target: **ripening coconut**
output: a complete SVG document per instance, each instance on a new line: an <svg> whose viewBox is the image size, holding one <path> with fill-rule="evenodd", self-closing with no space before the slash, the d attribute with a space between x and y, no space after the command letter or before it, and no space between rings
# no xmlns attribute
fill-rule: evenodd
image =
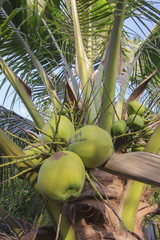
<svg viewBox="0 0 160 240"><path fill-rule="evenodd" d="M46 146L44 146L39 143L34 143L34 144L26 146L23 151L26 156L27 154L27 157L36 157L30 160L25 162L32 164L30 165L34 166L38 166L36 165L41 162L42 158L39 157L41 156L39 155L44 154L48 152L46 148L44 147Z"/></svg>
<svg viewBox="0 0 160 240"><path fill-rule="evenodd" d="M56 153L47 159L45 161L42 165L39 171L38 176L38 186L39 190L44 197L49 200L53 200L62 201L72 200L79 197L83 188L85 180L85 168L83 163L79 156L72 152L66 151L62 151Z"/></svg>
<svg viewBox="0 0 160 240"><path fill-rule="evenodd" d="M103 129L99 127L92 125L86 125L75 132L73 136L71 138L68 147L67 145L67 150L75 152L82 160L86 168L95 168L101 165L110 157L114 150L113 147L112 139L109 133Z"/></svg>
<svg viewBox="0 0 160 240"><path fill-rule="evenodd" d="M127 120L127 124L131 131L137 131L143 129L144 125L144 121L139 115L133 114L129 116Z"/></svg>
<svg viewBox="0 0 160 240"><path fill-rule="evenodd" d="M127 131L127 125L125 121L123 120L119 120L115 122L112 127L112 132L114 136L118 136L126 133Z"/></svg>
<svg viewBox="0 0 160 240"><path fill-rule="evenodd" d="M66 117L61 115L62 116L57 116L57 122L55 117L54 117L48 120L48 121L44 126L42 130L43 133L41 134L42 138L42 141L46 143L52 142L55 134L56 133L57 135L57 140L60 141L68 142L70 138L73 134L75 131L74 126L70 120ZM56 131L57 129L58 126L58 129L57 134Z"/></svg>
<svg viewBox="0 0 160 240"><path fill-rule="evenodd" d="M129 102L127 106L129 116L130 115L134 114L142 116L144 115L145 107L139 102L135 100L130 102Z"/></svg>

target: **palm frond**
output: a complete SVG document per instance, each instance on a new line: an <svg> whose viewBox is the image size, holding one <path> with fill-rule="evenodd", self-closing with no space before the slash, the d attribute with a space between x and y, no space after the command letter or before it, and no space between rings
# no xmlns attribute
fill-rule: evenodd
<svg viewBox="0 0 160 240"><path fill-rule="evenodd" d="M147 37L146 33L146 29L148 33L149 32L151 31L149 27L148 28L148 24L150 25L152 22L153 26L159 21L160 11L159 5L159 1L138 1L130 0L129 2L128 0L128 5L126 13L126 19L130 21L128 25L128 26L126 26L132 36L139 36L142 40L142 35L145 37ZM129 26L130 24L131 26L130 28Z"/></svg>
<svg viewBox="0 0 160 240"><path fill-rule="evenodd" d="M48 1L47 6L43 2L41 3L42 7L38 9L37 2L29 8L18 1L15 6L15 2L11 0L12 8L16 8L7 21L6 20L2 12L0 12L0 20L4 27L2 33L2 44L0 46L0 53L5 59L8 64L17 75L25 81L32 91L32 97L36 104L43 111L52 105L43 82L34 66L32 61L23 47L20 47L21 44L17 38L15 30L13 30L9 24L9 19L16 23L17 29L28 43L34 54L41 64L56 87L57 95L63 99L65 90L66 73L73 84L79 84L78 79L74 79L73 73L75 72L75 53L73 25L72 16L69 5L69 1ZM77 2L77 7L82 36L86 52L90 61L93 62L94 68L96 69L103 55L104 49L106 49L112 28L114 12L115 12L116 1L105 1L101 0L97 1L88 1L82 0ZM160 16L160 12L156 6L159 1L138 1L130 0L126 8L125 19L133 19L139 28L147 27L146 21L152 21L153 23L157 23ZM122 41L122 48L123 56L127 56L128 53L126 48L125 41ZM20 23L21 15L26 14L26 10L28 12L27 18L22 17L23 20ZM27 35L23 27L26 24L28 24ZM129 36L125 27L123 37ZM62 54L68 65L66 65L64 60L62 60ZM135 34L133 28L131 34ZM138 77L136 77L134 81L138 81ZM5 79L1 84L1 85L5 84ZM68 69L72 70L69 75ZM40 16L43 20L39 21ZM58 49L55 45L58 44ZM74 87L74 90L79 88ZM16 96L13 100L17 99Z"/></svg>
<svg viewBox="0 0 160 240"><path fill-rule="evenodd" d="M20 146L23 148L26 144L25 141L22 141L18 138L27 139L32 137L29 135L29 131L31 131L37 133L39 133L38 132L34 123L30 120L22 117L17 114L13 111L7 109L1 106L0 107L0 128L6 130L12 134L17 136L17 138L12 137L15 142Z"/></svg>
<svg viewBox="0 0 160 240"><path fill-rule="evenodd" d="M143 95L142 98L146 101L149 106L152 102L152 104L155 105L155 112L159 112L160 107L159 103L159 99L160 77L160 69L159 71L160 65L160 41L159 37L160 31L160 27L159 23L158 23L149 35L148 37L140 47L141 53L135 66L132 73L131 80L129 88L133 91L134 88L144 80L147 75L149 76L154 70L158 69L157 73L154 76L147 86L146 90Z"/></svg>

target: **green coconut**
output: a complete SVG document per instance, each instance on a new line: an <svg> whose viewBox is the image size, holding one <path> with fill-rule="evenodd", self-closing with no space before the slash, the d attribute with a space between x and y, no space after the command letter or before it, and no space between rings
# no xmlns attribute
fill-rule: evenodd
<svg viewBox="0 0 160 240"><path fill-rule="evenodd" d="M79 197L83 188L85 180L85 168L83 163L79 156L72 152L66 151L62 151L56 153L47 159L45 161L42 165L39 171L38 176L38 186L39 190L44 197L49 200L66 201L75 199Z"/></svg>
<svg viewBox="0 0 160 240"><path fill-rule="evenodd" d="M144 125L144 120L139 115L133 114L129 116L127 120L127 124L131 131L137 131L143 129Z"/></svg>
<svg viewBox="0 0 160 240"><path fill-rule="evenodd" d="M64 117L67 113L66 109L60 109L57 111L57 115L64 115Z"/></svg>
<svg viewBox="0 0 160 240"><path fill-rule="evenodd" d="M79 155L83 162L86 168L95 168L101 165L110 157L113 152L113 146L112 139L109 133L101 128L93 125L86 125L75 132L75 134L71 137L68 147L67 145L67 150L74 152L78 155Z"/></svg>
<svg viewBox="0 0 160 240"><path fill-rule="evenodd" d="M27 157L31 157L29 158L36 157L28 161L25 162L32 164L30 165L34 166L37 166L38 164L39 163L40 163L42 159L40 155L43 154L47 153L48 152L46 148L44 147L46 146L44 146L39 143L34 143L34 144L26 146L23 151L26 156L27 154Z"/></svg>
<svg viewBox="0 0 160 240"><path fill-rule="evenodd" d="M144 148L146 147L142 146L135 146L137 147L133 147L132 150L133 152L144 151Z"/></svg>
<svg viewBox="0 0 160 240"><path fill-rule="evenodd" d="M149 140L154 131L152 128L149 127L147 128L146 129L143 133L142 136L144 140Z"/></svg>
<svg viewBox="0 0 160 240"><path fill-rule="evenodd" d="M114 136L118 136L126 133L127 131L127 125L125 121L123 120L119 120L115 122L112 127L112 132Z"/></svg>
<svg viewBox="0 0 160 240"><path fill-rule="evenodd" d="M59 141L61 141L68 142L72 135L74 134L75 130L74 126L70 120L66 117L61 115L60 117L57 117L57 122L55 117L54 117L48 120L48 121L44 126L42 130L43 133L41 134L42 140L45 144L46 143L52 142L54 137L55 137L55 132L57 137L56 139ZM57 131L57 127L58 125L58 129Z"/></svg>
<svg viewBox="0 0 160 240"><path fill-rule="evenodd" d="M143 116L144 115L145 107L139 102L135 100L130 102L129 102L127 106L128 112L129 115L136 114L137 116L137 114L141 116Z"/></svg>

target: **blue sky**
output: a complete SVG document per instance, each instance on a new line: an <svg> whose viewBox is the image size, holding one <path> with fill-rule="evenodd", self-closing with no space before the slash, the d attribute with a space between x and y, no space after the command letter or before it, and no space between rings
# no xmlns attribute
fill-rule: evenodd
<svg viewBox="0 0 160 240"><path fill-rule="evenodd" d="M138 34L141 38L142 39L144 40L149 34L151 32L146 28L144 28L140 22L139 25L143 30L143 33L140 28L138 28L135 22L131 19L127 19L124 24L126 27L127 31L129 31L129 29L134 30L138 37ZM147 27L151 30L153 29L154 25L154 23L150 21L147 21Z"/></svg>
<svg viewBox="0 0 160 240"><path fill-rule="evenodd" d="M0 90L0 104L1 106L2 104L5 108L10 109L12 101L12 100L14 93L14 88L10 89L8 96L5 101L3 105L3 100L4 100L5 94L9 85L9 83L6 83L5 86L3 86ZM24 105L20 99L18 99L15 104L13 110L14 111L20 115L24 117L30 118L28 113L27 110Z"/></svg>

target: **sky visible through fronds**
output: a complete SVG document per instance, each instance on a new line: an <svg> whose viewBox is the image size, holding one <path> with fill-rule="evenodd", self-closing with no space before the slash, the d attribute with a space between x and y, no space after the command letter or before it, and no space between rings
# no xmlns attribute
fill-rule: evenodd
<svg viewBox="0 0 160 240"><path fill-rule="evenodd" d="M125 21L124 26L124 30L125 28L129 35L129 36L132 40L136 37L135 36L143 41L148 36L149 32L150 29L151 31L155 24L153 22L144 20L145 21L148 28L149 29L142 27L142 29L139 28L141 28L141 24L139 22L139 27L137 27L137 26L133 19L129 18ZM10 110L13 97L14 91L13 87L11 87L8 95L4 103L4 98L9 85L8 81L0 90L0 105L2 105L6 108ZM15 104L14 105L12 110L23 117L25 117L31 119L24 105L20 99L18 97L17 100ZM0 83L1 81L3 77L4 76L0 75ZM157 4L157 8L160 9L160 4Z"/></svg>

